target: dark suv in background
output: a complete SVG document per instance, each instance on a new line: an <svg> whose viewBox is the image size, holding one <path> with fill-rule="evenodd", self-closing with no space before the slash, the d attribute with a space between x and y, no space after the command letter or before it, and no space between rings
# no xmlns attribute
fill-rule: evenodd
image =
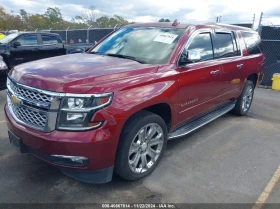
<svg viewBox="0 0 280 209"><path fill-rule="evenodd" d="M67 54L80 53L87 51L93 44L82 43L74 44L63 44L61 39L59 35L54 33L21 32L19 33L13 33L0 40L0 54L9 70L17 65L28 62L46 58L63 55ZM0 86L5 86L7 74L0 72Z"/></svg>
<svg viewBox="0 0 280 209"><path fill-rule="evenodd" d="M7 36L0 41L0 54L3 58L9 69L19 64L36 60L65 54L64 46L60 37L58 34L41 33L24 32L20 33L14 33Z"/></svg>

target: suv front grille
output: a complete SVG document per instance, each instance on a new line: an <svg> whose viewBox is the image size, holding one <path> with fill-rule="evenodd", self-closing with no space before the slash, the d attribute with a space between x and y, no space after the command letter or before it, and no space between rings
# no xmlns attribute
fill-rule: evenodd
<svg viewBox="0 0 280 209"><path fill-rule="evenodd" d="M59 102L57 99L59 96L59 94L22 85L17 83L13 81L8 77L7 82L7 98L9 110L16 122L34 129L46 132L49 132L55 129L57 113L58 109L55 108L59 107Z"/></svg>
<svg viewBox="0 0 280 209"><path fill-rule="evenodd" d="M47 112L40 111L38 112L29 108L22 106L18 105L14 105L14 104L10 102L11 108L15 116L16 117L21 121L37 129L41 129L43 130L45 128L47 120Z"/></svg>
<svg viewBox="0 0 280 209"><path fill-rule="evenodd" d="M20 97L24 98L25 99L30 100L36 103L41 102L39 103L44 103L48 106L51 102L53 97L49 95L44 94L39 92L34 91L24 88L18 85L16 85L12 82L10 82L10 86L13 92Z"/></svg>

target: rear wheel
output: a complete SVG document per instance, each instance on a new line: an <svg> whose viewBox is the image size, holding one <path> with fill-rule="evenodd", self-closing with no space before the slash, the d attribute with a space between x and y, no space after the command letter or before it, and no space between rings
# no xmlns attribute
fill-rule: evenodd
<svg viewBox="0 0 280 209"><path fill-rule="evenodd" d="M153 172L156 167L161 159L163 154L166 147L167 137L167 128L165 123L163 119L159 116L150 112L146 111L141 111L135 115L127 122L121 135L116 158L115 168L115 172L124 179L129 180L137 180L144 177Z"/></svg>
<svg viewBox="0 0 280 209"><path fill-rule="evenodd" d="M247 114L251 106L253 100L254 92L254 85L252 81L248 80L247 80L244 86L243 90L236 103L235 108L231 111L234 113L242 116Z"/></svg>

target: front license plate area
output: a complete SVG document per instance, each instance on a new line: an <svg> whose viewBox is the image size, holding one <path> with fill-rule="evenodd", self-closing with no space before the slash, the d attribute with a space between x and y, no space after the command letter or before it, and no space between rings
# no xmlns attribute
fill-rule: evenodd
<svg viewBox="0 0 280 209"><path fill-rule="evenodd" d="M12 143L15 147L20 148L20 138L16 136L10 131L8 131L8 132L10 143Z"/></svg>

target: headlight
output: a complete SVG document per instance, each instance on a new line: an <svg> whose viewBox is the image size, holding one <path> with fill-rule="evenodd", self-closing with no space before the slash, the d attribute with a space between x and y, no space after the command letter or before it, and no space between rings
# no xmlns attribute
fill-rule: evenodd
<svg viewBox="0 0 280 209"><path fill-rule="evenodd" d="M102 121L91 121L93 114L98 110L103 108L107 106L111 103L112 99L112 93L106 93L104 94L88 95L84 95L66 94L62 101L60 113L59 115L57 128L61 130L87 130L99 127L102 125Z"/></svg>

